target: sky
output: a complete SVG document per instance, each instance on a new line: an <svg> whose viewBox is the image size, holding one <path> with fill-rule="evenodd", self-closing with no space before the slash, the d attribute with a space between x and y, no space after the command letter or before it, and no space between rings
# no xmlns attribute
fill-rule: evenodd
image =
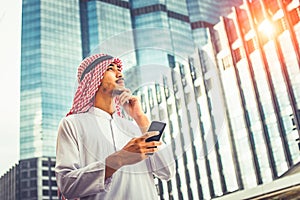
<svg viewBox="0 0 300 200"><path fill-rule="evenodd" d="M0 90L1 94L0 99L0 176L1 176L19 161L19 125L20 85L20 53L21 31L21 8L22 0L12 0L6 1L2 0L0 3Z"/></svg>

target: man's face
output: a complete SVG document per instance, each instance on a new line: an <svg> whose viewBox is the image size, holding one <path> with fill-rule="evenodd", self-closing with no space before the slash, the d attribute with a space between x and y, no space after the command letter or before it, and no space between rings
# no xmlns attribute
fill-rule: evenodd
<svg viewBox="0 0 300 200"><path fill-rule="evenodd" d="M105 73L104 74L101 84L99 87L99 90L104 93L111 94L112 94L113 91L119 88L124 88L125 85L123 75L121 72L121 68L115 64L113 63L109 65Z"/></svg>

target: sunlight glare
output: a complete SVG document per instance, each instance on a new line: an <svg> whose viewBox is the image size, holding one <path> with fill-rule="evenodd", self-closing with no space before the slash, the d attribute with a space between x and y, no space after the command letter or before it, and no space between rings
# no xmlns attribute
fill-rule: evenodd
<svg viewBox="0 0 300 200"><path fill-rule="evenodd" d="M275 28L272 23L268 20L265 20L259 25L258 30L267 36L270 37L274 34L275 30Z"/></svg>

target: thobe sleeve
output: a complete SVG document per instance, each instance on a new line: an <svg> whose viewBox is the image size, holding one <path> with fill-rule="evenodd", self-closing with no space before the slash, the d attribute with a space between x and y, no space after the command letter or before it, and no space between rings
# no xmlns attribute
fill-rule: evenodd
<svg viewBox="0 0 300 200"><path fill-rule="evenodd" d="M56 165L55 170L57 182L58 187L63 195L68 199L70 199L87 196L108 190L110 185L110 181L105 181L105 164L101 162L95 162L83 167L80 164L80 160L79 143L78 138L76 133L76 129L72 123L65 118L61 122L59 126L57 139L56 158Z"/></svg>
<svg viewBox="0 0 300 200"><path fill-rule="evenodd" d="M175 172L175 162L172 151L170 147L170 145L167 145L163 144L159 151L155 153L151 156L149 158L150 165L152 169L152 173L159 178L163 180L168 180L172 178L174 176Z"/></svg>

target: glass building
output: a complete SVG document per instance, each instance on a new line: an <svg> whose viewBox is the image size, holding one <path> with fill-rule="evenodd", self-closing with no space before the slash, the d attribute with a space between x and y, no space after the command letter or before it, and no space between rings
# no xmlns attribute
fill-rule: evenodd
<svg viewBox="0 0 300 200"><path fill-rule="evenodd" d="M238 190L252 188L261 184L266 184L285 175L287 171L297 165L300 161L299 128L299 105L300 101L299 78L299 38L299 2L294 1L245 1L241 7L235 7L230 15L221 18L221 22L214 26L214 32L212 41L216 54L225 103L229 129L228 133L234 160L234 168L237 186ZM229 194L228 199L232 198Z"/></svg>
<svg viewBox="0 0 300 200"><path fill-rule="evenodd" d="M191 0L184 1L108 0L78 0L60 1L38 0L23 0L22 33L20 132L20 159L25 161L38 157L37 175L33 177L44 188L36 190L31 185L25 193L29 199L31 194L46 199L55 199L56 186L52 181L57 127L60 120L70 109L76 86L76 77L77 67L82 59L90 54L104 52L122 58L125 68L126 84L136 95L140 96L144 111L151 119L164 121L168 124L163 139L172 148L176 167L176 176L168 182L155 179L160 199L212 199L272 182L282 176L300 161L299 148L296 140L299 136L300 77L299 68L300 13L297 1L255 0L242 2L241 0L231 1ZM277 25L276 31L264 30L272 24ZM46 160L50 161L49 174L46 174ZM22 190L18 194L22 196Z"/></svg>
<svg viewBox="0 0 300 200"><path fill-rule="evenodd" d="M70 107L74 91L76 72L76 67L82 58L80 17L78 1L74 0L66 2L58 1L36 0L23 0L21 53L21 68L20 117L20 159L24 159L43 156L55 156L55 151L56 131L59 120L66 113L66 109Z"/></svg>

